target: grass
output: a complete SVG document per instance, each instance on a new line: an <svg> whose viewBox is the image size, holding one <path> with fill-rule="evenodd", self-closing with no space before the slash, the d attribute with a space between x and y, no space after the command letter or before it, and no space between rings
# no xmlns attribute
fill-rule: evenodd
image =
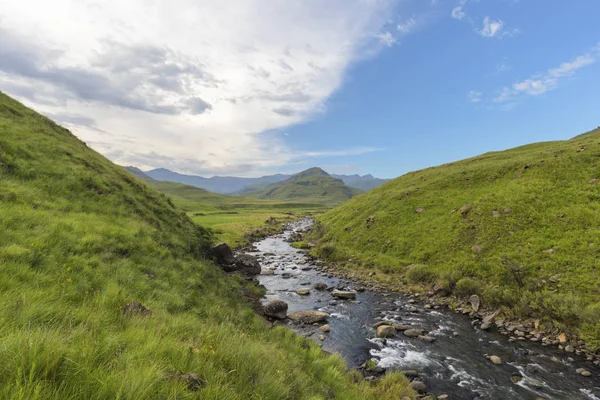
<svg viewBox="0 0 600 400"><path fill-rule="evenodd" d="M246 298L259 295L260 290L222 272L205 257L213 238L210 231L197 225L167 197L94 152L65 129L0 93L0 330L0 399L221 399L396 399L408 392L406 379L392 374L378 385L365 382L355 373L348 373L340 357L323 355L318 346L282 327L271 329L252 310ZM189 390L187 382L172 378L179 372L196 373L207 384L197 391ZM135 300L152 310L152 316L123 315L121 307Z"/></svg>
<svg viewBox="0 0 600 400"><path fill-rule="evenodd" d="M461 296L479 292L487 306L502 306L508 315L544 319L547 325L581 334L592 349L600 346L600 129L567 141L538 143L504 151L489 153L469 159L409 173L345 203L320 217L314 235L320 242L314 252L341 262L348 269L362 272L375 271L380 280L396 285L413 285L428 290L436 283ZM412 264L421 264L415 271L408 273Z"/></svg>
<svg viewBox="0 0 600 400"><path fill-rule="evenodd" d="M216 240L228 243L234 247L246 245L259 232L272 232L276 227L274 223L266 224L274 219L281 221L290 221L300 216L320 214L330 208L320 202L298 202L271 200L264 200L213 193L197 187L173 182L149 180L147 184L157 190L168 195L179 209L186 211L187 215L197 224L211 229L215 235Z"/></svg>
<svg viewBox="0 0 600 400"><path fill-rule="evenodd" d="M316 203L330 207L338 205L358 194L363 192L359 189L351 188L345 185L342 180L333 178L320 168L315 167L301 172L282 182L275 183L259 189L247 191L243 193L246 196L261 199L285 201L299 201Z"/></svg>

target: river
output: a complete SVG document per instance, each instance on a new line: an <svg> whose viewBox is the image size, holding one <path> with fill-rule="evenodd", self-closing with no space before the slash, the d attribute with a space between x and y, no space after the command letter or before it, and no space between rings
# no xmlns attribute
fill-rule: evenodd
<svg viewBox="0 0 600 400"><path fill-rule="evenodd" d="M286 240L293 231L305 229L312 222L308 219L291 224L286 232L255 243L256 251L251 254L260 258L263 271L272 270L275 275L260 275L259 280L267 289L266 302L279 298L289 304L288 313L300 310L317 310L329 313L328 322L331 328L330 333L323 333L315 326L301 327L290 324L298 333L308 335L321 342L317 337L322 334L326 337L322 344L324 350L341 354L349 366L356 368L370 358L385 370L416 370L431 394L448 394L450 399L600 399L600 368L575 355L570 355L576 360L569 362L566 353L531 342L508 342L508 338L494 331L483 331L472 325L470 317L445 310L429 310L418 304L410 304L408 298L397 294L367 291L357 293L356 301L335 300L329 291L312 290L314 283L322 282L333 288L353 290L359 284L322 275L301 250L294 249ZM377 339L373 326L380 318L427 330L436 340L430 344L416 338L409 338L399 333L391 339ZM497 366L484 357L485 354L500 356L502 364ZM592 377L583 377L574 371L583 367L592 373ZM295 291L301 288L311 288L309 295L298 295Z"/></svg>

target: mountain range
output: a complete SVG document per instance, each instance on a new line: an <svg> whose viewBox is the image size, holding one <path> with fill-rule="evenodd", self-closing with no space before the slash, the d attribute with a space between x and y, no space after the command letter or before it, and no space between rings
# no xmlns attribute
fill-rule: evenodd
<svg viewBox="0 0 600 400"><path fill-rule="evenodd" d="M213 192L223 194L239 194L249 190L254 190L266 187L271 184L284 181L294 175L292 174L277 174L264 176L256 178L251 178L224 176L216 176L208 178L199 176L182 174L163 168L154 169L147 171L136 170L158 181L170 181L195 186ZM376 178L371 175L342 175L332 174L332 178L341 179L347 186L365 191L370 190L388 181L387 179Z"/></svg>

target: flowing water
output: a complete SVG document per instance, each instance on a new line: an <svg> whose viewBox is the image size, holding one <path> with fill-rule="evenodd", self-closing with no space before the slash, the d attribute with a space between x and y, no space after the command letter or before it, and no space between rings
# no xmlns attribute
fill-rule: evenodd
<svg viewBox="0 0 600 400"><path fill-rule="evenodd" d="M290 229L283 234L267 238L255 244L263 270L274 270L276 275L260 275L259 280L267 289L266 302L275 299L285 300L289 306L288 313L300 310L319 310L329 313L330 333L325 333L326 339L322 342L324 350L340 353L351 367L357 367L370 358L383 368L401 370L416 370L430 392L438 395L447 394L453 399L600 399L600 369L573 354L575 361L569 362L565 353L530 342L508 343L507 337L493 331L485 332L472 325L469 317L444 310L428 310L416 304L410 304L404 296L366 291L357 294L357 301L335 300L329 291L316 291L311 287L320 281L331 287L352 289L359 285L346 280L326 277L318 272L301 250L294 249L284 240L295 230L302 230L310 225L311 220L304 220L290 225ZM400 333L391 339L376 339L373 327L378 317L428 330L436 339L434 343L426 343L418 339L405 337ZM316 336L322 334L316 326L300 327L289 325L302 334ZM483 354L496 355L502 358L502 365L495 366ZM592 377L582 377L574 371L583 367L592 373ZM294 292L300 288L311 288L310 295L302 296ZM522 378L518 383L512 382L515 374ZM290 278L283 278L284 273L291 274ZM416 306L418 313L409 311Z"/></svg>

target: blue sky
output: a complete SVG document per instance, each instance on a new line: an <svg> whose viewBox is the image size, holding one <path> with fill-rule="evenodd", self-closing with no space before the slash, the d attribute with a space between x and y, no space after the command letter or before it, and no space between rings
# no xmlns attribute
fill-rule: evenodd
<svg viewBox="0 0 600 400"><path fill-rule="evenodd" d="M185 173L201 175L257 176L280 172L294 172L317 165L333 173L369 173L389 179L413 170L532 142L566 139L600 125L600 2L591 0L306 0L295 2L287 0L158 0L151 2L143 0L54 0L0 0L0 89L71 129L77 136L116 163L148 169L162 167Z"/></svg>
<svg viewBox="0 0 600 400"><path fill-rule="evenodd" d="M467 15L461 20L453 19L450 11L460 3L446 2L442 5L415 8L414 15L424 22L417 29L374 57L351 68L341 89L330 98L326 113L311 122L287 129L291 143L302 148L369 146L382 150L341 159L314 160L325 165L347 164L347 170L372 173L382 177L395 177L406 172L472 156L489 151L505 149L532 142L566 139L600 125L600 25L597 18L600 13L600 1L528 1L490 0L477 2L466 2L462 8ZM587 54L595 61L559 78L542 93L521 93L503 101L499 98L503 89L523 81L546 75L548 71ZM486 37L477 32L486 17L502 21L504 29L511 34Z"/></svg>

